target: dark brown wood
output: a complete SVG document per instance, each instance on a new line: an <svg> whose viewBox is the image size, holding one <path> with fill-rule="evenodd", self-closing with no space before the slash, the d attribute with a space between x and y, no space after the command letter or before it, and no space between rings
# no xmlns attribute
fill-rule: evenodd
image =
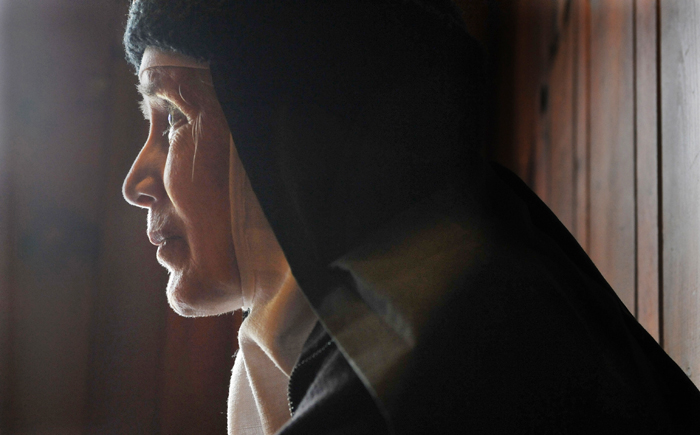
<svg viewBox="0 0 700 435"><path fill-rule="evenodd" d="M160 400L161 416L161 434L185 435L194 432L201 434L221 434L226 433L227 400L230 374L233 363L233 338L241 320L239 311L235 316L230 314L221 317L194 319L183 318L170 311L168 315L167 336L162 377L163 381Z"/></svg>
<svg viewBox="0 0 700 435"><path fill-rule="evenodd" d="M12 241L13 266L11 385L12 414L8 423L10 433L58 432L67 434L80 433L84 424L89 357L92 296L96 281L96 259L99 253L98 213L101 205L101 188L106 172L104 114L101 107L106 97L109 49L114 34L104 30L115 24L113 2L102 1L14 2L3 6L4 12L13 18L7 22L10 64L6 78L12 83L12 91L3 103L12 108L7 119L11 129L13 202L11 213L17 218Z"/></svg>
<svg viewBox="0 0 700 435"><path fill-rule="evenodd" d="M551 92L549 88L548 81L551 66L552 44L557 32L558 6L557 2L518 0L514 9L516 16L516 28L514 44L514 73L513 78L515 85L513 126L514 134L514 167L516 171L545 202L549 200L551 178L550 125Z"/></svg>
<svg viewBox="0 0 700 435"><path fill-rule="evenodd" d="M549 77L549 97L548 136L550 144L550 154L549 159L551 163L548 202L550 207L566 227L573 231L574 219L574 149L573 139L574 113L573 77L574 71L574 40L573 27L562 6L560 10L558 24L554 42L556 49L552 52L554 56Z"/></svg>
<svg viewBox="0 0 700 435"><path fill-rule="evenodd" d="M590 170L590 240L589 253L603 274L629 309L634 313L635 305L635 213L634 192L635 180L634 157L634 85L633 42L633 4L631 0L619 0L612 2L604 0L591 0L591 33Z"/></svg>
<svg viewBox="0 0 700 435"><path fill-rule="evenodd" d="M546 14L546 7L540 2L530 2L526 0L516 1L515 10L515 37L512 42L514 49L513 73L512 77L514 93L512 101L514 114L513 118L513 125L503 127L514 130L514 143L511 150L516 156L504 160L515 161L513 170L531 186L535 186L535 153L539 136L538 126L540 107L540 88L546 68L541 48L543 27L539 25L542 16Z"/></svg>
<svg viewBox="0 0 700 435"><path fill-rule="evenodd" d="M636 205L637 225L636 243L637 251L637 319L658 342L660 329L659 306L659 268L658 171L658 150L657 51L657 0L636 0L635 13L635 67L636 77L635 100L636 157L637 191Z"/></svg>
<svg viewBox="0 0 700 435"><path fill-rule="evenodd" d="M12 192L11 185L10 169L12 165L9 141L8 109L4 103L7 99L7 91L9 87L7 65L4 61L0 66L0 433L5 433L4 428L7 424L11 414L10 387L11 381L11 365L10 358L12 351L12 324L10 320L12 311L11 272L11 239L10 235L12 230L11 196ZM8 36L6 31L9 18L4 10L0 7L0 59L7 58L7 50Z"/></svg>
<svg viewBox="0 0 700 435"><path fill-rule="evenodd" d="M590 179L590 143L589 138L590 94L589 90L590 72L590 5L588 0L581 0L572 3L571 19L575 37L574 72L574 154L575 158L574 171L574 204L575 210L573 234L584 249L588 250L589 244L589 227L590 197L589 193Z"/></svg>
<svg viewBox="0 0 700 435"><path fill-rule="evenodd" d="M534 190L544 202L549 204L552 190L552 165L559 162L552 162L551 139L552 94L549 81L549 74L552 60L556 53L556 44L558 33L558 10L559 2L537 2L537 15L534 21L528 24L538 26L537 56L534 60L538 63L540 70L539 80L536 97L537 104L536 108L538 116L534 125L535 131L535 140L533 152L535 169L533 179ZM524 8L530 7L530 3L525 1Z"/></svg>
<svg viewBox="0 0 700 435"><path fill-rule="evenodd" d="M696 384L700 385L700 269L700 221L698 217L700 206L700 88L700 5L696 2L660 1L660 72L661 76L662 200L662 248L663 342L666 350Z"/></svg>

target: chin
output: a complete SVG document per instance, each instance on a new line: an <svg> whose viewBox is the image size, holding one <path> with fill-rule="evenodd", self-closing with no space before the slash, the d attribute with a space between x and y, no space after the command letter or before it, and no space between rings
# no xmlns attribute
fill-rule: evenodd
<svg viewBox="0 0 700 435"><path fill-rule="evenodd" d="M199 280L187 280L175 273L171 273L166 293L169 305L176 313L184 317L198 317L218 315L234 311L239 308L241 304L236 302L236 298L231 295L232 291L225 291L226 286L220 284L210 283L205 283Z"/></svg>

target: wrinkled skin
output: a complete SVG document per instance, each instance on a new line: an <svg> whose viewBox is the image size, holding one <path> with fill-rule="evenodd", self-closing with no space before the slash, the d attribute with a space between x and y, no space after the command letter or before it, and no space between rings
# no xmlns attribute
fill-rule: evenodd
<svg viewBox="0 0 700 435"><path fill-rule="evenodd" d="M150 122L149 136L124 182L123 192L128 203L148 209L148 230L150 241L158 246L157 260L171 273L167 289L169 303L177 313L188 316L220 314L241 307L243 302L237 263L231 233L229 190L229 129L215 94L208 70L178 67L161 67L148 70L141 74L140 89L144 95L143 108L145 116Z"/></svg>

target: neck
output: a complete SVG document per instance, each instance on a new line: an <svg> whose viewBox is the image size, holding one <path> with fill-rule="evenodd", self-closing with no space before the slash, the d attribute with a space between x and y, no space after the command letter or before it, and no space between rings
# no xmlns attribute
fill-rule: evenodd
<svg viewBox="0 0 700 435"><path fill-rule="evenodd" d="M317 318L291 273L287 273L286 278L274 292L258 290L256 299L248 317L242 327L241 340L246 341L252 341L265 352L278 368L288 376L297 360L306 339L315 325Z"/></svg>

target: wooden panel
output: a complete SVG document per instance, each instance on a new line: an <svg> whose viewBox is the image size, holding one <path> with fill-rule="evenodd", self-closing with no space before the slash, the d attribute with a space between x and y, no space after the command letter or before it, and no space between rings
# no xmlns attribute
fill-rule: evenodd
<svg viewBox="0 0 700 435"><path fill-rule="evenodd" d="M635 214L634 191L635 180L634 159L634 105L633 32L633 4L631 0L618 0L613 2L604 0L591 0L591 42L590 161L591 179L590 190L590 240L589 253L603 274L629 309L634 313L635 305Z"/></svg>
<svg viewBox="0 0 700 435"><path fill-rule="evenodd" d="M551 93L549 79L550 64L556 49L558 8L558 2L550 1L546 2L538 2L538 14L533 22L527 24L531 26L537 26L539 39L537 46L539 51L536 59L541 69L540 80L537 92L537 111L539 115L535 127L536 140L534 145L533 162L535 167L533 179L534 190L545 203L550 203L552 176L552 166L557 162L552 162L551 139ZM526 7L530 7L526 1Z"/></svg>
<svg viewBox="0 0 700 435"><path fill-rule="evenodd" d="M241 321L241 312L212 318L200 319L184 319L171 311L168 315L168 335L165 350L163 372L163 387L161 391L161 434L186 435L194 432L205 435L226 433L227 400L231 369L233 365L234 338Z"/></svg>
<svg viewBox="0 0 700 435"><path fill-rule="evenodd" d="M637 229L636 243L637 251L637 316L639 321L655 339L659 341L659 272L658 171L658 130L657 67L657 0L636 0L635 13L635 52L636 86L635 100L636 116L635 122L636 134L636 151L637 197L636 201Z"/></svg>
<svg viewBox="0 0 700 435"><path fill-rule="evenodd" d="M551 91L548 83L552 57L557 47L553 42L557 39L559 11L559 2L519 0L516 10L518 15L517 24L515 59L516 83L515 88L519 94L516 98L515 135L519 174L545 202L549 202L552 169L551 152Z"/></svg>
<svg viewBox="0 0 700 435"><path fill-rule="evenodd" d="M12 177L15 195L12 205L17 224L12 243L16 264L14 268L12 382L12 424L10 433L39 432L69 434L81 432L84 418L89 353L92 294L95 285L99 238L97 218L105 172L105 138L102 105L106 96L109 46L113 34L104 31L113 21L112 1L11 2L4 11L13 16L8 28L11 47L11 63L8 77L13 87L10 97L13 157Z"/></svg>
<svg viewBox="0 0 700 435"><path fill-rule="evenodd" d="M539 163L536 159L536 152L541 135L538 126L540 122L540 98L541 86L547 70L546 57L546 51L542 47L547 44L543 40L552 32L547 32L542 24L543 17L551 17L551 2L533 2L529 0L521 0L516 2L515 12L516 29L513 41L514 64L512 79L514 83L513 87L515 91L512 100L505 102L514 104L513 127L507 126L502 127L514 130L514 144L511 151L517 154L514 158L504 159L516 161L513 168L519 176L531 186L540 186L547 183L536 183L535 179Z"/></svg>
<svg viewBox="0 0 700 435"><path fill-rule="evenodd" d="M560 11L560 16L556 41L556 50L549 79L550 105L549 125L550 157L551 166L548 199L548 204L552 210L569 230L573 230L574 218L574 176L573 115L573 76L574 36L569 14L563 7Z"/></svg>
<svg viewBox="0 0 700 435"><path fill-rule="evenodd" d="M663 244L662 249L663 321L663 342L667 351L696 384L700 385L700 271L698 266L700 259L700 153L700 4L694 1L660 1L661 50L659 59L661 71L662 202L663 206L662 222Z"/></svg>
<svg viewBox="0 0 700 435"><path fill-rule="evenodd" d="M572 25L574 29L575 40L574 69L574 102L573 106L574 114L574 153L575 157L574 172L574 204L575 210L573 234L584 249L588 250L589 244L589 223L590 201L589 189L590 183L590 169L589 165L590 155L589 126L590 96L589 88L590 72L590 2L581 0L572 3Z"/></svg>
<svg viewBox="0 0 700 435"><path fill-rule="evenodd" d="M9 115L7 111L7 64L0 61L0 433L5 433L4 428L9 418L10 410L10 387L11 379L10 375L11 335L11 318L12 296L11 290L10 237L12 225L11 204L11 187L10 168L12 167L10 149L8 145L8 126L6 122ZM0 59L7 57L7 26L8 18L4 8L4 2L0 2Z"/></svg>

